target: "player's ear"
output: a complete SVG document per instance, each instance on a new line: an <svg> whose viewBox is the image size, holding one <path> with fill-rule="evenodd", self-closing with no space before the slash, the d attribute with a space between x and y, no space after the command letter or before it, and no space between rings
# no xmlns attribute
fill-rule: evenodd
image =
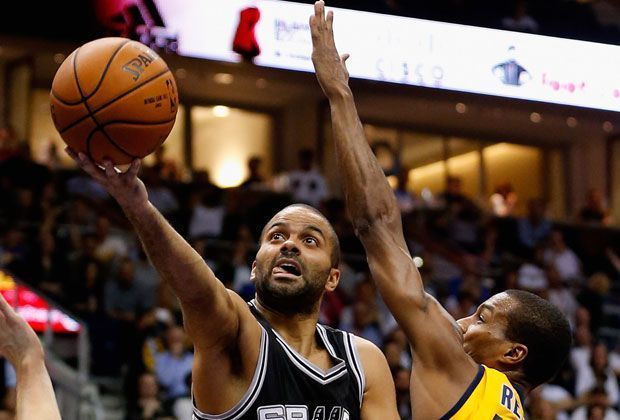
<svg viewBox="0 0 620 420"><path fill-rule="evenodd" d="M502 358L506 364L514 365L522 363L527 356L528 352L528 349L526 345L519 343L511 343L510 347L504 354Z"/></svg>
<svg viewBox="0 0 620 420"><path fill-rule="evenodd" d="M252 263L250 278L250 279L252 282L255 281L256 275L256 266L257 264L255 259Z"/></svg>
<svg viewBox="0 0 620 420"><path fill-rule="evenodd" d="M331 268L330 271L329 276L326 283L325 288L326 292L331 292L335 290L339 282L340 276L340 270L336 268Z"/></svg>

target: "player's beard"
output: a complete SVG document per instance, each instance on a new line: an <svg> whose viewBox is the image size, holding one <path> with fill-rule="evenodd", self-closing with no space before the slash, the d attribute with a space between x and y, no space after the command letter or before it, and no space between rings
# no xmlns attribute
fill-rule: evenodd
<svg viewBox="0 0 620 420"><path fill-rule="evenodd" d="M321 270L313 272L304 268L301 278L297 285L279 285L272 277L272 272L275 262L268 266L268 270L263 270L257 267L256 272L255 284L256 292L259 302L264 306L269 309L285 315L307 314L311 314L317 309L319 301L323 293L327 279L331 270Z"/></svg>

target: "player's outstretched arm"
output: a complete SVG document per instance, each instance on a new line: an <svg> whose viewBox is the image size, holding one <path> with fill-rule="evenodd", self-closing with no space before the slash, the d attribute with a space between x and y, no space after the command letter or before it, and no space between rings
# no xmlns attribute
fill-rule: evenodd
<svg viewBox="0 0 620 420"><path fill-rule="evenodd" d="M150 259L161 276L170 285L181 302L185 329L192 340L195 350L195 361L192 374L194 396L198 408L208 413L220 413L234 406L244 394L253 377L259 355L261 336L261 327L252 315L246 303L235 293L226 289L198 253L172 227L148 200L147 190L138 176L140 161L135 159L126 173L119 173L109 161L104 163L102 169L83 154L76 155L71 149L66 149L69 154L83 170L105 187L121 207L136 231ZM238 349L244 349L240 358Z"/></svg>
<svg viewBox="0 0 620 420"><path fill-rule="evenodd" d="M348 56L340 56L336 48L333 35L333 15L331 11L325 16L324 3L320 1L315 4L315 13L310 19L313 44L313 62L318 80L330 103L335 147L339 169L343 182L347 209L357 234L364 246L372 276L383 298L411 343L416 359L449 375L463 371L473 378L476 368L463 351L459 332L454 321L433 297L426 293L419 273L408 251L402 229L401 215L392 191L378 162L367 142L348 83L348 73L345 63Z"/></svg>
<svg viewBox="0 0 620 420"><path fill-rule="evenodd" d="M43 419L50 420L61 419L51 381L45 365L43 349L39 340L35 333L25 321L19 316L14 311L0 294L0 354L5 357L14 366L17 377L17 383L16 420Z"/></svg>

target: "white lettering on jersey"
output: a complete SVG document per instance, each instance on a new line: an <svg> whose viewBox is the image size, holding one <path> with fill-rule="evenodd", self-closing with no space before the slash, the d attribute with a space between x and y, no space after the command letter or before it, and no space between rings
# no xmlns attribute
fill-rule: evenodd
<svg viewBox="0 0 620 420"><path fill-rule="evenodd" d="M311 419L308 416L308 407L299 405L272 405L270 406L264 406L257 409L258 420L345 420L349 420L350 415L346 409L342 407L333 407L329 415L328 419L325 418L326 410L325 406L320 406L316 407Z"/></svg>

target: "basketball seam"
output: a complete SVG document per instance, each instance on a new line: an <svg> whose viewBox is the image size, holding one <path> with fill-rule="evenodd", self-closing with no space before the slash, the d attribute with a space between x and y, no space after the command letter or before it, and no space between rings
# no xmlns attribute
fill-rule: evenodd
<svg viewBox="0 0 620 420"><path fill-rule="evenodd" d="M113 103L145 85L153 80L158 78L167 73L170 73L170 69L166 68L165 70L157 74L146 80L142 83L125 92L114 98L92 111L92 114L96 114L109 106ZM58 132L61 134L74 127L90 117L90 114L85 116L81 117ZM90 109L87 105L87 107L90 113Z"/></svg>
<svg viewBox="0 0 620 420"><path fill-rule="evenodd" d="M101 127L106 127L109 125L116 124L139 125L143 125L147 126L152 125L161 125L169 123L175 121L176 117L168 120L160 121L149 122L141 121L137 121L117 120L109 121L101 125Z"/></svg>
<svg viewBox="0 0 620 420"><path fill-rule="evenodd" d="M88 140L87 149L88 154L91 159L93 158L90 152L90 144L92 141L92 135L94 135L94 132L99 131L107 138L110 143L123 153L130 157L135 159L136 157L125 150L121 147L108 135L95 117L88 103L86 98L84 97L77 73L77 59L80 48L76 50L73 60L74 76L78 90L81 96L85 106L89 113L89 117L95 122L96 126L95 130L91 131L91 136Z"/></svg>
<svg viewBox="0 0 620 420"><path fill-rule="evenodd" d="M98 90L103 82L104 79L110 67L112 62L121 49L131 41L127 40L124 42L118 47L117 48L109 59L103 72L95 88L89 95L84 98L85 101L94 95Z"/></svg>
<svg viewBox="0 0 620 420"><path fill-rule="evenodd" d="M81 100L74 102L67 101L59 97L53 89L51 91L52 95L60 102L65 105L72 106L78 105L85 102L85 101L96 93L100 87L111 64L111 63L115 57L125 45L131 41L126 39L122 44L120 44L110 57L94 90L87 96L83 96L82 92L80 92ZM74 65L74 74L77 70Z"/></svg>

